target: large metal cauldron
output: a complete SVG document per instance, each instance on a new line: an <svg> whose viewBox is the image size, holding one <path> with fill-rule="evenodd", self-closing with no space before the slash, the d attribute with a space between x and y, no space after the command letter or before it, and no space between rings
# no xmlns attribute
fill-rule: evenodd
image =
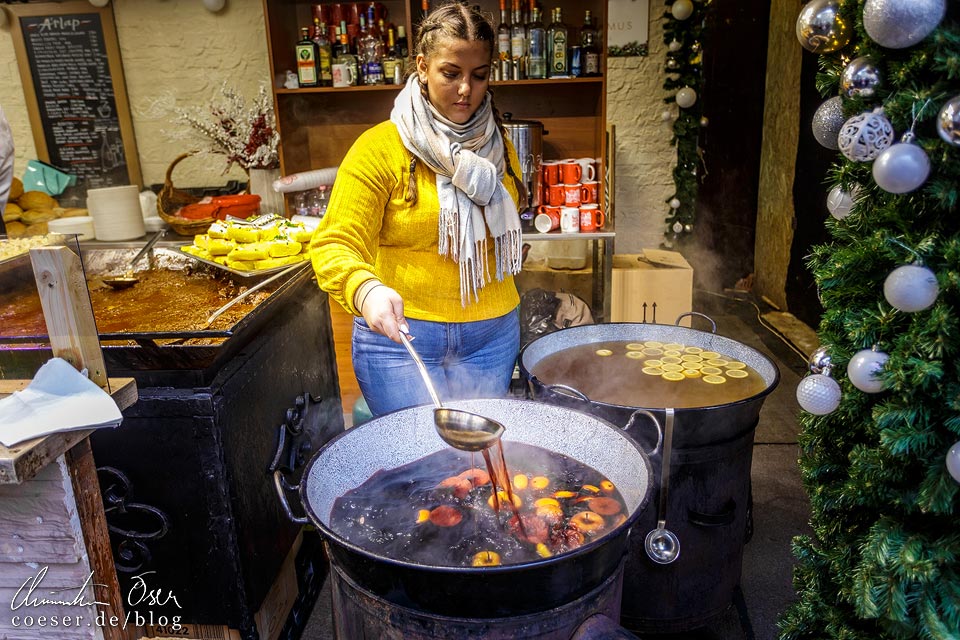
<svg viewBox="0 0 960 640"><path fill-rule="evenodd" d="M625 523L574 551L533 562L488 568L432 566L396 560L359 547L341 538L328 524L335 499L361 484L379 470L396 468L448 447L435 432L432 406L414 407L378 417L338 436L313 456L299 486L300 497L310 519L327 539L331 563L362 588L393 604L446 616L497 618L546 611L580 598L603 583L616 571L626 552L629 529L647 505L652 481L649 461L639 446L619 429L595 416L527 400L463 400L449 405L491 417L505 425L504 452L510 467L510 442L530 444L571 457L596 469L618 487L629 511Z"/></svg>
<svg viewBox="0 0 960 640"><path fill-rule="evenodd" d="M612 341L642 342L648 340L678 343L717 352L746 363L761 375L766 388L749 398L717 406L676 409L666 522L680 540L680 555L670 564L657 564L647 556L643 535L657 526L655 509L648 509L637 522L630 540L624 582L621 624L637 632L675 633L697 628L730 606L740 578L743 549L747 535L753 436L764 399L779 383L779 372L775 364L755 349L723 336L678 326L626 323L574 326L533 340L520 353L520 369L534 399L588 411L619 426L630 426L628 433L650 451L656 450L657 478L662 464L662 451L657 448L660 434L650 419L635 412L646 409L664 423L667 408L652 406L622 406L571 395L568 391L545 384L531 373L542 359L570 347Z"/></svg>

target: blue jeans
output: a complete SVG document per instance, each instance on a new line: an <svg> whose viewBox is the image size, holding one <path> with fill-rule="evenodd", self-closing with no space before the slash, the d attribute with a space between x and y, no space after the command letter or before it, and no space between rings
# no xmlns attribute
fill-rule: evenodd
<svg viewBox="0 0 960 640"><path fill-rule="evenodd" d="M412 344L426 365L438 394L443 402L458 399L504 397L508 391L519 350L519 315L516 309L506 315L489 320L461 323L447 323L407 319L411 335L416 337ZM354 369L360 388L372 414L377 416L400 409L432 402L415 362L402 344L396 343L370 329L362 318L355 318L352 339L352 357Z"/></svg>

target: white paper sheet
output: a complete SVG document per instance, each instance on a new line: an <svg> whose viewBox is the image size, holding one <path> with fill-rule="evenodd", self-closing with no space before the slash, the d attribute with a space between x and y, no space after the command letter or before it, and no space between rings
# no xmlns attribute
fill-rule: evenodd
<svg viewBox="0 0 960 640"><path fill-rule="evenodd" d="M119 426L123 415L110 395L61 358L52 358L40 368L33 379L26 388L0 400L0 444L10 447L25 440L57 432Z"/></svg>

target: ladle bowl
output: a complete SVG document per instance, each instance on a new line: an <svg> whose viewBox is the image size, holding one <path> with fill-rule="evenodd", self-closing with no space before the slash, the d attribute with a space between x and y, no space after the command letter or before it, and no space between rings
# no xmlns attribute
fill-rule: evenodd
<svg viewBox="0 0 960 640"><path fill-rule="evenodd" d="M139 282L139 277L135 276L133 270L136 264L165 234L167 230L163 229L155 234L135 256L130 262L124 274L119 276L105 276L101 278L103 283L117 290L129 288Z"/></svg>
<svg viewBox="0 0 960 640"><path fill-rule="evenodd" d="M415 362L435 405L434 420L437 432L444 441L451 446L460 450L474 452L481 451L495 444L504 433L505 427L499 422L468 411L444 407L441 402L424 363L405 333L401 330L400 339Z"/></svg>

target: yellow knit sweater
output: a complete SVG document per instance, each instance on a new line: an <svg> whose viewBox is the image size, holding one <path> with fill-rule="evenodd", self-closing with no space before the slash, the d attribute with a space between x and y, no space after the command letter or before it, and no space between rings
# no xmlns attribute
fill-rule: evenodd
<svg viewBox="0 0 960 640"><path fill-rule="evenodd" d="M388 121L373 127L362 134L350 149L339 167L325 216L312 238L310 254L320 287L352 314L362 315L354 304L355 293L363 282L375 277L399 293L404 301L404 313L408 318L447 322L463 322L490 319L507 314L519 304L519 297L512 275L498 282L495 273L488 274L488 282L479 292L479 300L461 306L459 266L455 261L438 253L439 202L436 186L436 174L422 162L416 162L415 177L418 199L413 205L406 201L412 155L404 147L395 125ZM518 196L513 179L505 173L503 183L516 202ZM515 173L520 166L514 149L508 139L508 151ZM488 235L488 264L495 265L494 242Z"/></svg>

